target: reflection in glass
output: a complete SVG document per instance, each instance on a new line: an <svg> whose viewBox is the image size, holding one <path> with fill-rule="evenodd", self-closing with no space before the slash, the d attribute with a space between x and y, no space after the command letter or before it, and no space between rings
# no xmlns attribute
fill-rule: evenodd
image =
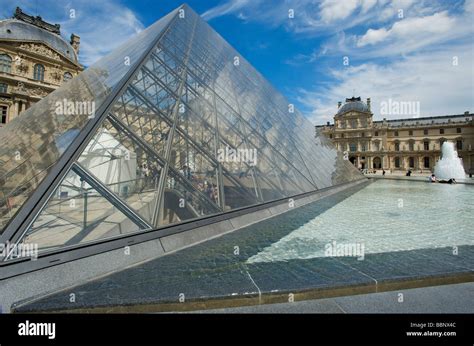
<svg viewBox="0 0 474 346"><path fill-rule="evenodd" d="M98 192L86 183L75 172L70 172L55 192L43 210L23 238L23 243L36 244L41 251L93 241L138 231L140 227L131 221Z"/></svg>
<svg viewBox="0 0 474 346"><path fill-rule="evenodd" d="M0 133L4 145L0 146L0 227L4 227L73 143L82 150L77 161L81 168L80 175L70 171L27 231L22 241L38 243L42 250L74 245L162 227L321 189L361 178L357 171L324 137L314 133L313 126L297 111L290 113L287 100L281 95L242 57L190 8L184 4L185 18L178 18L176 10L60 88L7 126L8 130ZM65 99L96 102L96 110L110 94L114 100L99 118L94 131L87 134L87 143L76 143L90 117L54 113L55 101ZM122 62L125 55L134 63L128 66ZM235 56L240 56L240 65L234 65ZM132 65L137 67L133 74L127 75ZM125 83L120 91L116 87L121 80Z"/></svg>

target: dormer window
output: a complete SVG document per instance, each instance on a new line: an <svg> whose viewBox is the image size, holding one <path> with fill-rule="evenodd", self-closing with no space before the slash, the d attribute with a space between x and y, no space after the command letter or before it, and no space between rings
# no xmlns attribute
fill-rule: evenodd
<svg viewBox="0 0 474 346"><path fill-rule="evenodd" d="M73 77L73 75L71 73L67 72L65 72L63 78L64 82L66 82L72 79Z"/></svg>

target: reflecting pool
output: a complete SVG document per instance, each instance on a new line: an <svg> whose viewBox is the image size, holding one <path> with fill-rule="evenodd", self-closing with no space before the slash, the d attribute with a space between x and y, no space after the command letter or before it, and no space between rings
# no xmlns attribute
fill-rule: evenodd
<svg viewBox="0 0 474 346"><path fill-rule="evenodd" d="M330 255L335 244L347 244L362 245L366 254L466 245L474 245L474 186L464 185L432 184L421 182L386 180L378 180L317 216L262 251L248 259L248 263L279 261L293 259L306 259Z"/></svg>

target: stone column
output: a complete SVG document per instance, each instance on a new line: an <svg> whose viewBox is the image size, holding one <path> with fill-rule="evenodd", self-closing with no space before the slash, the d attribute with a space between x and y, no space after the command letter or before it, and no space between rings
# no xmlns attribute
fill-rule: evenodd
<svg viewBox="0 0 474 346"><path fill-rule="evenodd" d="M11 120L19 115L19 101L14 101L14 108L13 117L9 119Z"/></svg>

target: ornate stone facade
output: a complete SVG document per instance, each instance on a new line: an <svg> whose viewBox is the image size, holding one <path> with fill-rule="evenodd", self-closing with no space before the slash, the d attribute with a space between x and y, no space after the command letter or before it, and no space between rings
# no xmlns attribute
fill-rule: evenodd
<svg viewBox="0 0 474 346"><path fill-rule="evenodd" d="M378 170L405 171L410 170L424 173L431 172L441 155L441 146L444 141L451 141L456 145L459 156L463 161L465 171L469 174L474 174L474 114L469 112L463 114L431 117L424 117L405 119L373 121L373 114L370 107L370 99L365 103L359 98L347 98L345 104L338 102L338 110L334 118L334 124L329 124L316 126L316 131L321 132L333 141L337 148L345 153L348 159L359 169Z"/></svg>
<svg viewBox="0 0 474 346"><path fill-rule="evenodd" d="M84 68L78 61L78 53L80 42L79 36L72 34L70 43L61 37L60 28L58 24L53 25L44 21L39 17L33 17L26 14L17 7L13 19L0 20L0 127L15 118L35 103L81 72Z"/></svg>

